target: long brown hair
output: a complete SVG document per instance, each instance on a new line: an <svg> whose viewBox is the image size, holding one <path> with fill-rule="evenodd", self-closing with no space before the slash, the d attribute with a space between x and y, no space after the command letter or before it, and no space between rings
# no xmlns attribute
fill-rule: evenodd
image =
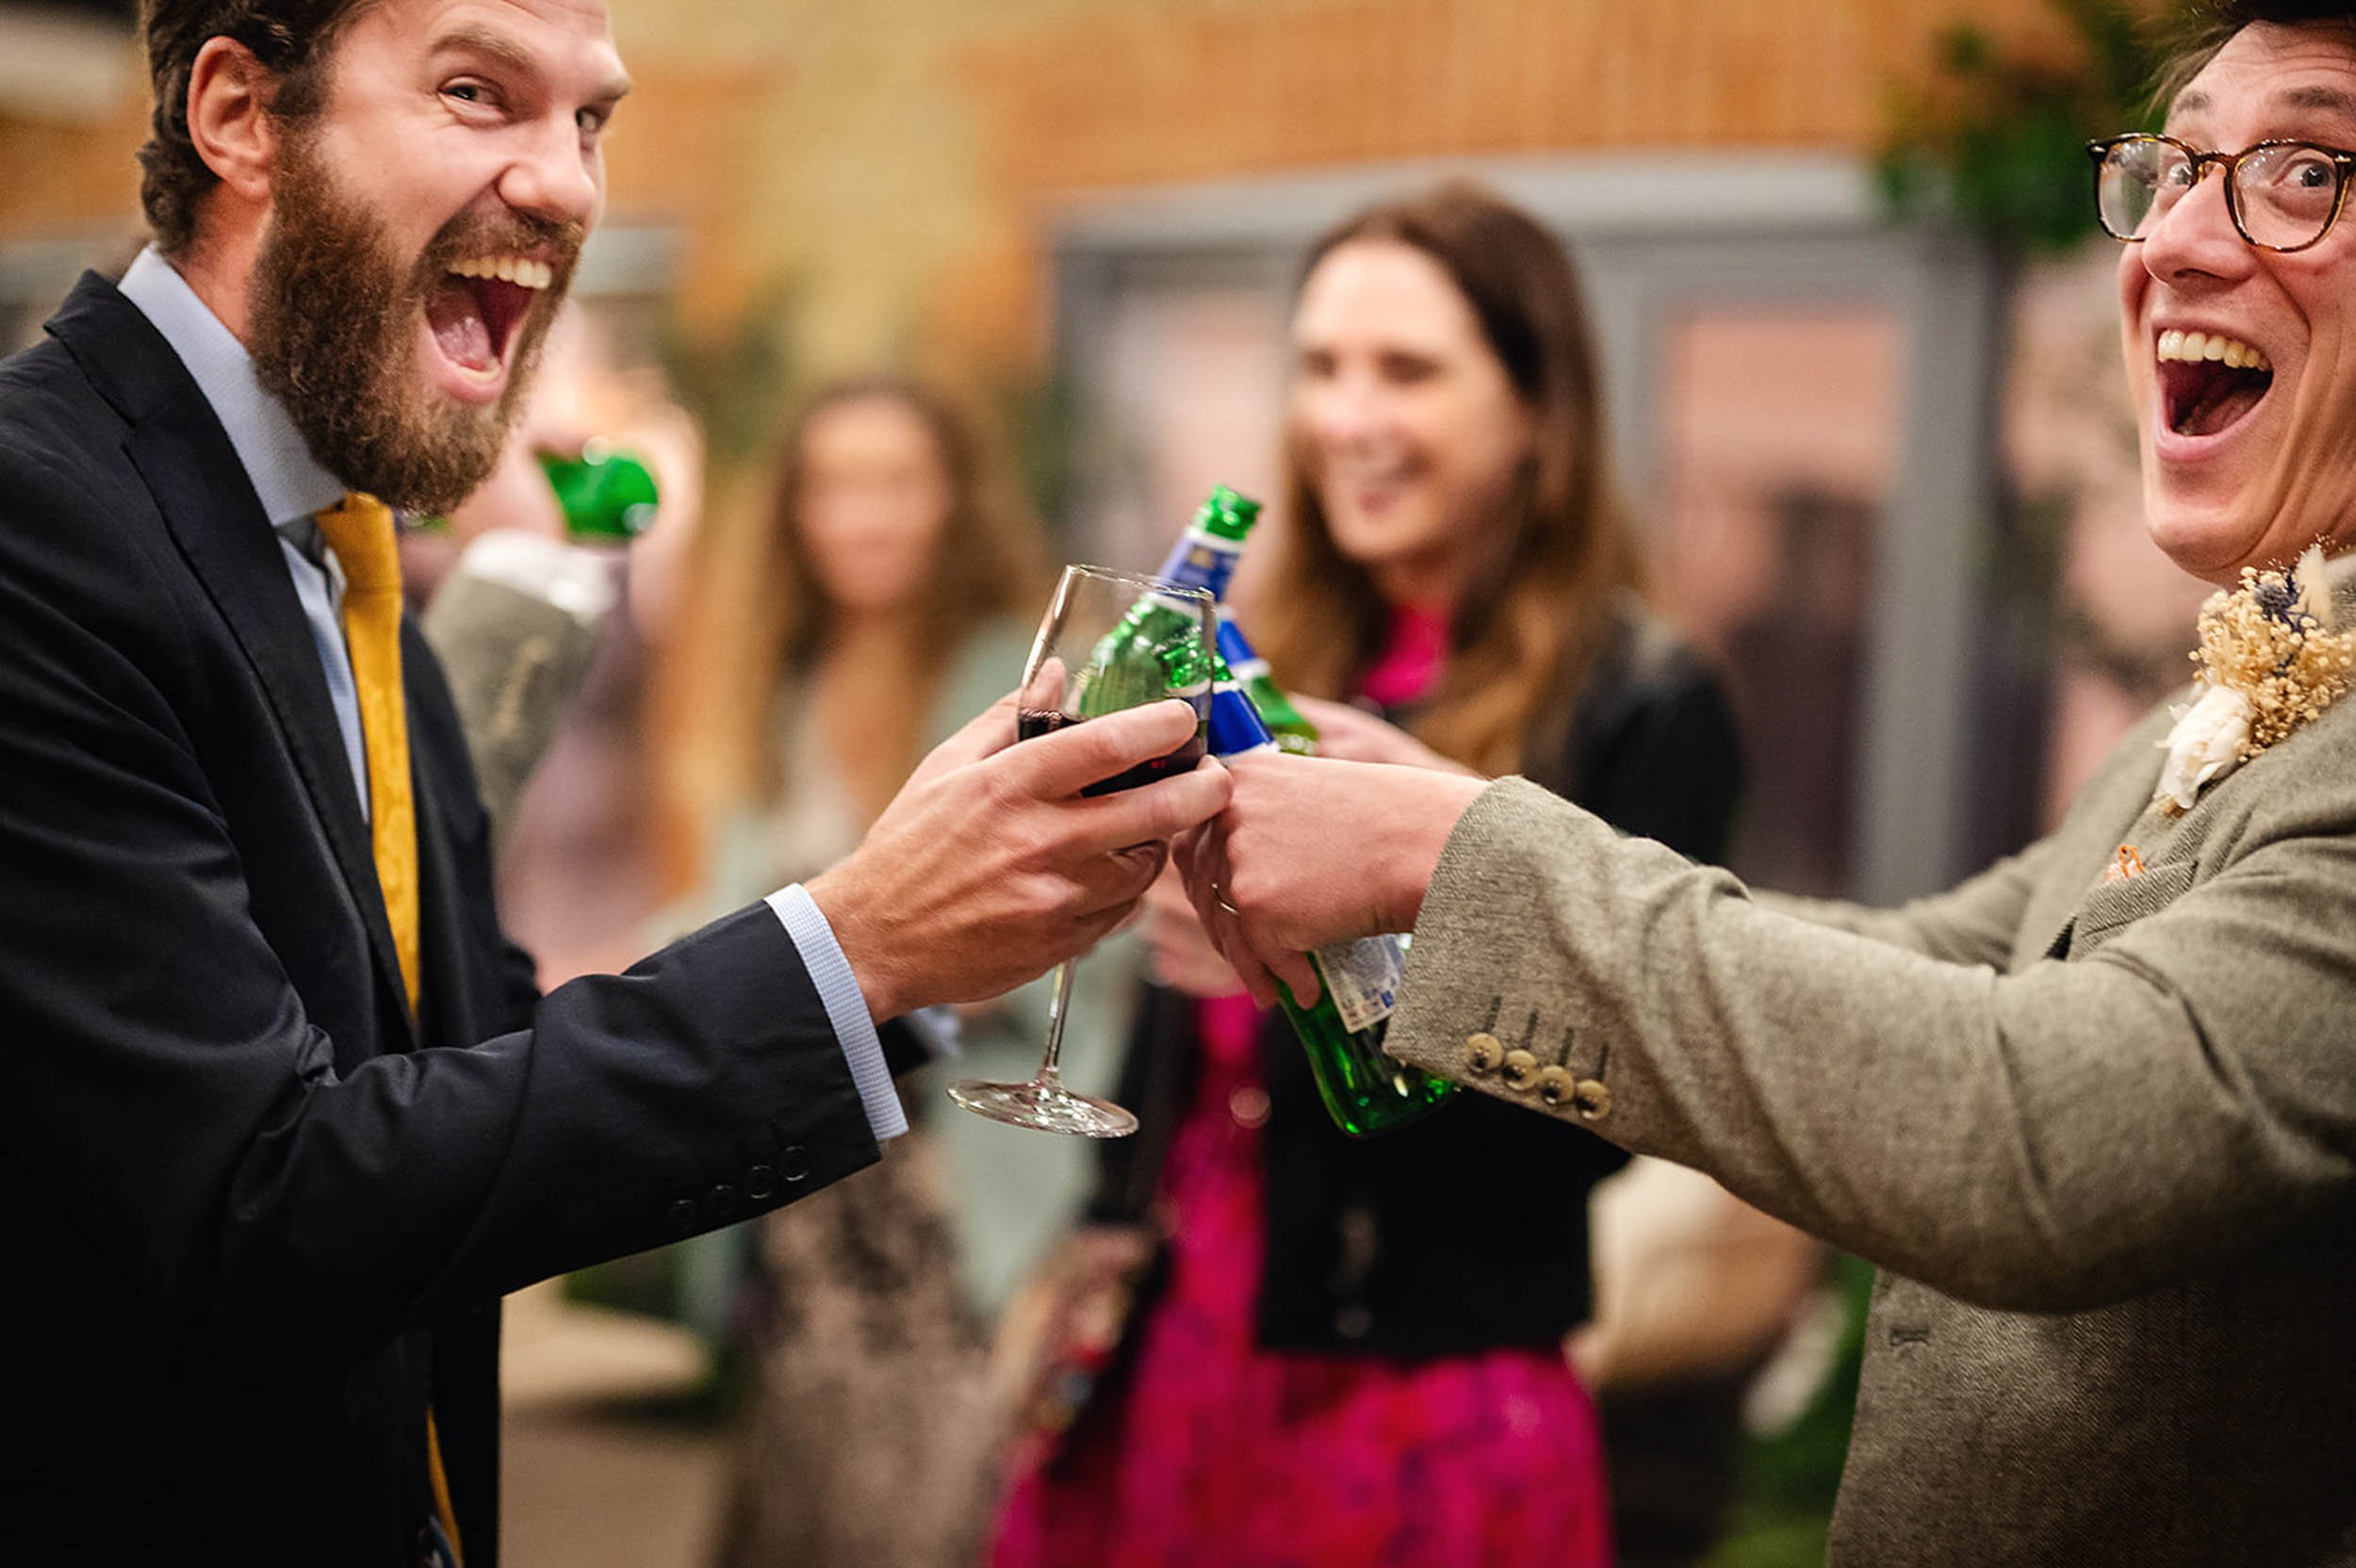
<svg viewBox="0 0 2356 1568"><path fill-rule="evenodd" d="M1498 513L1477 531L1475 567L1452 613L1450 654L1441 682L1412 726L1436 750L1489 773L1514 771L1540 718L1578 686L1612 628L1616 603L1642 586L1641 555L1610 478L1594 351L1573 266L1562 246L1530 216L1478 185L1456 181L1418 196L1362 211L1328 232L1311 248L1301 273L1302 284L1327 255L1347 243L1374 240L1406 243L1443 268L1478 319L1484 338L1531 417L1532 444ZM1390 614L1370 573L1337 549L1294 431L1284 455L1285 528L1252 621L1261 650L1283 683L1314 695L1343 694L1380 652Z"/></svg>
<svg viewBox="0 0 2356 1568"><path fill-rule="evenodd" d="M915 414L930 434L946 481L950 502L915 614L908 617L903 667L909 677L902 699L873 716L903 775L914 767L941 676L972 629L1006 615L1030 612L1043 597L1039 526L985 451L973 420L932 387L895 376L868 376L828 383L801 404L784 431L764 504L747 511L734 530L712 530L698 541L691 635L708 656L695 659L695 680L707 684L674 773L690 816L702 817L717 807L768 802L779 785L775 742L777 704L788 683L812 670L837 630L835 611L817 577L797 515L806 477L808 431L822 415L847 404L881 399Z"/></svg>

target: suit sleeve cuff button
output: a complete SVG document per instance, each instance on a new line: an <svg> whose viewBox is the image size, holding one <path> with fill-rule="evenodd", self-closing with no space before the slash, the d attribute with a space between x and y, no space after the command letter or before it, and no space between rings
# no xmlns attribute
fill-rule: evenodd
<svg viewBox="0 0 2356 1568"><path fill-rule="evenodd" d="M1576 1084L1574 1076L1565 1069L1560 1066L1548 1066L1539 1072L1537 1082L1537 1090L1540 1098L1548 1107L1558 1107L1574 1098Z"/></svg>

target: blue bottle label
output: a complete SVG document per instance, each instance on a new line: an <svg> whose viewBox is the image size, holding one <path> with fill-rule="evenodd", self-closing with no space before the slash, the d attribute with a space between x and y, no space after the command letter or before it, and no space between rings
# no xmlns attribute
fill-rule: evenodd
<svg viewBox="0 0 2356 1568"><path fill-rule="evenodd" d="M1208 731L1208 745L1212 755L1224 759L1272 744L1271 735L1245 694L1231 679L1218 682L1212 694Z"/></svg>
<svg viewBox="0 0 2356 1568"><path fill-rule="evenodd" d="M1172 582L1207 591L1215 600L1223 598L1240 555L1241 542L1223 540L1190 528L1173 549L1157 575Z"/></svg>
<svg viewBox="0 0 2356 1568"><path fill-rule="evenodd" d="M1245 666L1260 664L1256 653L1235 621L1222 607L1217 615L1217 650L1241 680L1246 678Z"/></svg>

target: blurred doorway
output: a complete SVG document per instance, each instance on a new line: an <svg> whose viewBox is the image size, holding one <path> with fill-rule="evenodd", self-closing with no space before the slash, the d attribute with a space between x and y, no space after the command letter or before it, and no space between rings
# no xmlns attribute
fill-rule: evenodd
<svg viewBox="0 0 2356 1568"><path fill-rule="evenodd" d="M1684 312L1664 335L1657 382L1658 431L1650 518L1657 593L1666 610L1725 669L1744 726L1750 787L1729 860L1739 874L1764 886L1825 897L1847 890L1855 873L1852 836L1875 550L1898 465L1896 373L1904 348L1888 315L1866 306L1792 307L1715 303Z"/></svg>

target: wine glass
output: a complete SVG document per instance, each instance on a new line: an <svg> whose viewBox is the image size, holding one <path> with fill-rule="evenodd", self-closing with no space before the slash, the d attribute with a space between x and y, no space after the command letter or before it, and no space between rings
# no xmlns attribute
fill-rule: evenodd
<svg viewBox="0 0 2356 1568"><path fill-rule="evenodd" d="M1068 564L1064 569L1027 661L1019 706L1019 736L1027 741L1104 714L1170 697L1192 701L1199 716L1196 731L1185 745L1082 790L1088 797L1142 785L1193 769L1204 755L1216 602L1205 590L1095 566ZM963 1080L949 1086L952 1099L970 1111L1014 1125L1074 1135L1115 1138L1137 1131L1136 1116L1111 1102L1069 1090L1058 1080L1060 1047L1071 997L1074 958L1057 966L1042 1064L1033 1080L1019 1085Z"/></svg>

